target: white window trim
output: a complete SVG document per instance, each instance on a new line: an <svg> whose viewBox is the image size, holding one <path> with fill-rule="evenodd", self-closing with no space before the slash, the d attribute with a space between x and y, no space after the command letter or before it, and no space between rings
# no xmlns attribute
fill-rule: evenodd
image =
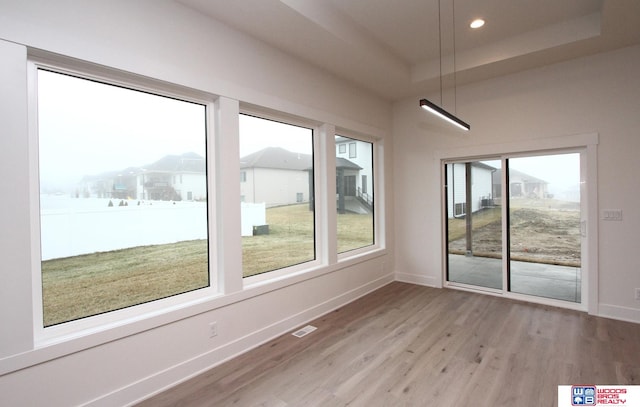
<svg viewBox="0 0 640 407"><path fill-rule="evenodd" d="M245 106L240 109L240 114L304 128L311 129L313 133L313 149L312 154L313 158L314 178L314 226L315 258L308 261L242 278L243 288L248 289L272 282L313 271L328 264L324 254L326 250L323 237L327 231L322 218L323 210L322 188L318 187L325 173L323 164L325 156L322 151L322 131L319 123L311 120L266 109ZM239 146L239 133L237 142Z"/></svg>
<svg viewBox="0 0 640 407"><path fill-rule="evenodd" d="M289 279L293 281L304 275L314 275L324 267L331 267L338 264L344 264L378 255L385 250L384 199L383 181L384 152L382 140L328 124L322 123L281 112L242 103L239 113L274 121L313 129L314 141L313 160L314 158L315 232L316 256L315 260L243 278L243 286L246 290ZM326 191L335 191L336 134L372 144L373 176L372 188L375 194L374 227L374 244L337 254L337 226L335 194Z"/></svg>
<svg viewBox="0 0 640 407"><path fill-rule="evenodd" d="M206 106L207 152L207 181L209 224L208 234L209 256L209 287L187 292L137 305L47 327L43 327L42 277L41 272L40 211L38 199L30 199L31 224L32 291L33 307L32 319L34 346L38 348L136 321L155 315L183 308L219 296L217 272L217 254L216 220L210 214L215 212L216 193L215 184L215 158L213 146L212 116L214 109L214 96L173 85L83 63L77 63L64 60L54 60L32 55L28 60L29 112L30 194L33 198L39 196L38 120L37 115L37 70L44 69L122 87L200 104Z"/></svg>
<svg viewBox="0 0 640 407"><path fill-rule="evenodd" d="M340 253L336 253L339 262L365 255L368 253L386 248L385 237L385 228L383 215L385 208L385 199L384 190L380 187L384 185L383 180L384 150L383 141L370 136L358 134L348 130L340 128L336 128L334 133L331 137L333 146L335 146L335 136L340 136L354 140L372 144L372 186L374 197L374 244ZM332 213L334 217L337 210L334 198L332 201ZM332 164L332 179L335 180L335 161ZM332 224L334 229L337 229L337 217ZM345 145L350 143L342 141ZM332 191L336 190L335 184Z"/></svg>

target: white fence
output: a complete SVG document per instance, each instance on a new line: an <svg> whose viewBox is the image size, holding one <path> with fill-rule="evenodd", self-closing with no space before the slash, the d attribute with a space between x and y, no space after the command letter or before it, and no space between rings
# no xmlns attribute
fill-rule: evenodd
<svg viewBox="0 0 640 407"><path fill-rule="evenodd" d="M149 245L163 244L207 238L207 207L205 202L177 202L151 201L141 202L139 206L137 200L124 201L129 206L119 206L119 200L111 200L114 206L108 207L109 199L53 197L41 197L41 254L43 260Z"/></svg>

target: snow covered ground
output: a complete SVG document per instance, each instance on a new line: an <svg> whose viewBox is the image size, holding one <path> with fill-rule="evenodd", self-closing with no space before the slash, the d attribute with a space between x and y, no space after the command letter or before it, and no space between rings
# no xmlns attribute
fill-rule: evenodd
<svg viewBox="0 0 640 407"><path fill-rule="evenodd" d="M184 202L146 201L124 200L129 206L119 206L120 199L112 199L113 207L108 207L110 199L86 198L72 198L65 196L41 195L41 240L42 260L148 245L161 244L207 238L207 209L206 202Z"/></svg>

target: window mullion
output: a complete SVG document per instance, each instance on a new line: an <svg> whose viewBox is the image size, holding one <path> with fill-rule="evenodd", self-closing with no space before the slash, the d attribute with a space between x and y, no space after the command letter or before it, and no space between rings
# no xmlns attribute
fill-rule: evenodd
<svg viewBox="0 0 640 407"><path fill-rule="evenodd" d="M325 252L321 252L326 263L332 264L337 262L337 218L335 192L336 190L336 177L335 130L335 126L328 124L323 124L320 129L320 147L322 154L322 160L323 170L321 174L316 175L320 188L317 189L317 197L322 197L322 218L321 222L323 241L322 247Z"/></svg>
<svg viewBox="0 0 640 407"><path fill-rule="evenodd" d="M243 290L242 267L237 266L242 264L241 219L240 207L238 200L240 196L240 187L237 176L238 170L239 144L239 101L219 96L215 103L215 112L216 116L214 133L215 145L217 151L216 158L217 162L216 191L224 191L224 193L216 194L217 220L219 224L215 231L218 241L218 282L221 292L227 294Z"/></svg>
<svg viewBox="0 0 640 407"><path fill-rule="evenodd" d="M502 202L502 264L502 276L503 282L502 287L503 293L507 293L511 290L510 271L510 231L509 227L510 221L510 210L509 206L510 204L509 195L510 191L509 180L509 162L508 158L502 158L502 184L501 188Z"/></svg>
<svg viewBox="0 0 640 407"><path fill-rule="evenodd" d="M33 200L37 198L37 168L33 174L34 158L28 135L32 123L27 126L31 108L26 94L28 73L25 61L28 52L24 46L0 40L0 102L3 107L0 111L0 121L3 131L0 141L0 148L3 158L0 167L5 175L3 182L4 199L0 213L0 226L2 243L0 247L3 281L0 285L0 322L2 329L0 336L0 358L26 351L33 347L32 314L32 277L28 271L32 265L33 257L29 249L33 235ZM23 158L30 157L28 162Z"/></svg>

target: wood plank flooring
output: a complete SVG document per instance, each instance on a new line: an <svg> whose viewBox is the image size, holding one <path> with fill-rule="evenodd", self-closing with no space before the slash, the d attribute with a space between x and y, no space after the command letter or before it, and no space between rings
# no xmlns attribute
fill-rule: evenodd
<svg viewBox="0 0 640 407"><path fill-rule="evenodd" d="M318 330L302 338L284 335L180 385L143 402L140 406L414 406L557 406L557 385L565 384L640 384L640 325L590 316L584 313L459 291L431 288L395 282L310 323Z"/></svg>

